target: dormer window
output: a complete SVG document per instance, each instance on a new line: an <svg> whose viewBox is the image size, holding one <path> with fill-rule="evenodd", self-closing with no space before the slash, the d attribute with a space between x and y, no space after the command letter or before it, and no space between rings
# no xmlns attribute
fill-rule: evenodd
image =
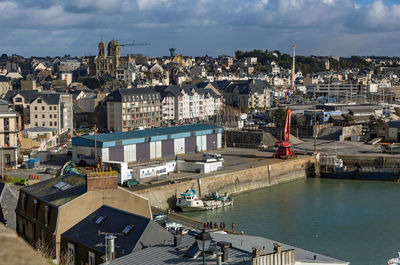
<svg viewBox="0 0 400 265"><path fill-rule="evenodd" d="M38 103L42 103L42 100L40 99L37 100Z"/></svg>

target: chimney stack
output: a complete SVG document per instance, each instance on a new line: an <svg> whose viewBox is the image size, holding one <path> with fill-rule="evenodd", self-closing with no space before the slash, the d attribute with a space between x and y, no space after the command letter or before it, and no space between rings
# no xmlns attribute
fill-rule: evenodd
<svg viewBox="0 0 400 265"><path fill-rule="evenodd" d="M261 250L259 248L255 247L252 248L253 258L257 257L261 255Z"/></svg>
<svg viewBox="0 0 400 265"><path fill-rule="evenodd" d="M276 243L274 243L274 252L277 253L281 253L282 251L282 246L280 244Z"/></svg>
<svg viewBox="0 0 400 265"><path fill-rule="evenodd" d="M86 178L87 182L87 191L101 190L106 189L114 189L118 187L118 172L114 171L109 171L111 172L94 172L88 173Z"/></svg>
<svg viewBox="0 0 400 265"><path fill-rule="evenodd" d="M108 235L105 237L106 245L106 261L109 262L115 259L115 250L114 241L116 238L116 237L112 235Z"/></svg>
<svg viewBox="0 0 400 265"><path fill-rule="evenodd" d="M229 242L221 241L217 243L217 247L218 245L221 249L222 254L223 252L222 257L222 262L225 262L229 260L229 247L230 247L233 245Z"/></svg>
<svg viewBox="0 0 400 265"><path fill-rule="evenodd" d="M181 245L182 240L182 236L178 235L175 235L174 238L174 247L177 247Z"/></svg>

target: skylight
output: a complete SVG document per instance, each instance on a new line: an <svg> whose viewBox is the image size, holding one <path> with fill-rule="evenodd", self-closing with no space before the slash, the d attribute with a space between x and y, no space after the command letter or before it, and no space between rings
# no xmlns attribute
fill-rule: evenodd
<svg viewBox="0 0 400 265"><path fill-rule="evenodd" d="M61 190L65 191L67 189L71 187L71 185L69 184L67 184L63 186L62 185Z"/></svg>
<svg viewBox="0 0 400 265"><path fill-rule="evenodd" d="M134 225L127 225L123 230L122 232L126 235L127 234L134 228Z"/></svg>
<svg viewBox="0 0 400 265"><path fill-rule="evenodd" d="M99 225L103 223L106 218L106 216L102 216L98 217L98 219L94 222L98 225Z"/></svg>
<svg viewBox="0 0 400 265"><path fill-rule="evenodd" d="M63 186L67 184L68 183L66 183L62 181L58 182L56 185L52 186L58 189L61 189Z"/></svg>

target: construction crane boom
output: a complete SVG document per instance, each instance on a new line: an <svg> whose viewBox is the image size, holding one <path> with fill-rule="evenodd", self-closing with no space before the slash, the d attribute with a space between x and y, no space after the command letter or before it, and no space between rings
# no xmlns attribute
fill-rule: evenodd
<svg viewBox="0 0 400 265"><path fill-rule="evenodd" d="M120 44L121 47L128 46L140 46L151 45L151 43L137 43L133 42L133 43L124 44Z"/></svg>
<svg viewBox="0 0 400 265"><path fill-rule="evenodd" d="M289 141L290 137L291 116L291 109L287 107L286 113L286 117L284 127L282 132L282 136L281 140L277 141L274 146L278 147L278 149L274 157L278 157L286 159L290 158L295 157L295 155L292 149Z"/></svg>

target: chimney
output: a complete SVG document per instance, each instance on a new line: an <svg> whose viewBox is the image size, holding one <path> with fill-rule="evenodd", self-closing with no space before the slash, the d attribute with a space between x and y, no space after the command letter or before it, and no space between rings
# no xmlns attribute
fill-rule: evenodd
<svg viewBox="0 0 400 265"><path fill-rule="evenodd" d="M118 187L118 172L114 171L109 171L111 172L94 172L88 173L86 177L87 179L87 191L91 191L107 189L114 189Z"/></svg>
<svg viewBox="0 0 400 265"><path fill-rule="evenodd" d="M252 248L253 258L257 257L261 255L261 250L259 248L255 247Z"/></svg>
<svg viewBox="0 0 400 265"><path fill-rule="evenodd" d="M281 253L282 251L282 246L280 244L276 243L274 243L274 252L277 253Z"/></svg>
<svg viewBox="0 0 400 265"><path fill-rule="evenodd" d="M216 244L221 248L221 250L222 254L223 252L222 257L222 262L225 262L229 260L229 247L230 247L233 245L229 242L221 241Z"/></svg>
<svg viewBox="0 0 400 265"><path fill-rule="evenodd" d="M174 238L174 247L177 247L181 245L182 240L182 236L178 235L175 235Z"/></svg>
<svg viewBox="0 0 400 265"><path fill-rule="evenodd" d="M217 265L222 265L222 257L223 253L222 252L218 252L216 253L217 257Z"/></svg>
<svg viewBox="0 0 400 265"><path fill-rule="evenodd" d="M106 262L109 262L115 259L115 252L114 241L116 238L116 237L112 235L108 235L105 237L106 249Z"/></svg>

